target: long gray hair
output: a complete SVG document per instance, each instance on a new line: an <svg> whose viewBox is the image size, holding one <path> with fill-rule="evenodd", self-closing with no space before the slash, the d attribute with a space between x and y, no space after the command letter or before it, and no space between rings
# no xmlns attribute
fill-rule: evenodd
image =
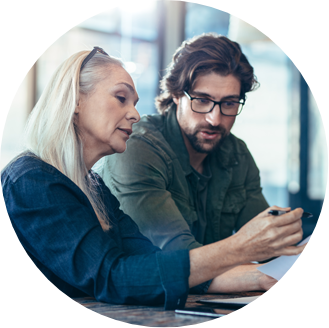
<svg viewBox="0 0 329 328"><path fill-rule="evenodd" d="M61 64L49 82L29 117L25 132L26 149L44 161L55 167L73 181L87 196L93 208L104 231L109 229L110 225L103 202L97 196L96 187L89 175L83 157L83 144L77 128L74 123L74 113L79 100L80 94L90 94L94 91L97 84L106 77L105 70L108 74L108 68L113 65L119 66L123 66L121 61L112 57L97 53L87 62L80 73L81 64L90 51L82 51L73 55Z"/></svg>

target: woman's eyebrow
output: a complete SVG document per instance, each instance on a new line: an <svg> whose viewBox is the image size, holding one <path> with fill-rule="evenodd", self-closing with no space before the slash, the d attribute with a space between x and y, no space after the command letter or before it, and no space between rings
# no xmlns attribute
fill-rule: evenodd
<svg viewBox="0 0 329 328"><path fill-rule="evenodd" d="M116 84L116 86L119 85L123 84L124 85L127 87L132 94L137 94L137 93L133 87L128 83L124 82L120 82ZM136 105L139 100L139 98L138 96L134 103Z"/></svg>
<svg viewBox="0 0 329 328"><path fill-rule="evenodd" d="M134 95L135 93L135 89L128 83L124 82L120 82L116 84L116 86L122 84L126 86Z"/></svg>

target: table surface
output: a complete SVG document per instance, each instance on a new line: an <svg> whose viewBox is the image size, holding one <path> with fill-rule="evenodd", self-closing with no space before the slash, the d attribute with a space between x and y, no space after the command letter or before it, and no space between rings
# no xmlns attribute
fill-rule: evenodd
<svg viewBox="0 0 329 328"><path fill-rule="evenodd" d="M107 317L127 323L152 327L176 327L201 323L204 322L215 319L210 317L190 315L177 314L173 311L164 311L163 306L148 306L126 305L117 305L98 302L93 297L87 297L83 298L74 298L75 301L89 309ZM195 302L201 299L207 299L240 297L262 295L262 292L243 292L245 293L224 294L189 295L185 307L203 306L201 304ZM229 314L233 310L223 309L222 314Z"/></svg>
<svg viewBox="0 0 329 328"><path fill-rule="evenodd" d="M287 319L281 318L270 318L266 319L260 318L210 318L199 316L177 314L173 311L164 311L163 306L153 306L119 305L98 302L93 298L87 297L85 298L74 298L73 300L88 309L107 318L114 319L109 321L97 320L93 323L84 320L79 327L86 326L84 325L95 327L101 326L112 327L131 327L131 325L149 327L249 327L258 328L269 327L329 327L329 318L318 318L314 319L310 318L291 318ZM203 306L196 302L201 299L228 298L249 296L262 295L269 295L274 293L250 292L249 293L227 294L189 295L185 307ZM16 236L4 236L0 235L0 254L24 254L24 251L18 243ZM319 295L324 294L329 295L329 292L321 293L283 293L286 295ZM58 328L62 325L58 320ZM19 327L22 323L21 318L19 321ZM5 322L2 319L0 325ZM10 325L14 324L11 320ZM45 325L50 324L47 321Z"/></svg>

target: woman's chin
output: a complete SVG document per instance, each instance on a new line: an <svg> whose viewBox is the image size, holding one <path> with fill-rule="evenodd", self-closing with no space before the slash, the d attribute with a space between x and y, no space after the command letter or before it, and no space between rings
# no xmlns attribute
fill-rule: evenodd
<svg viewBox="0 0 329 328"><path fill-rule="evenodd" d="M114 153L123 153L126 149L127 147L125 143L123 146L115 148L114 151Z"/></svg>

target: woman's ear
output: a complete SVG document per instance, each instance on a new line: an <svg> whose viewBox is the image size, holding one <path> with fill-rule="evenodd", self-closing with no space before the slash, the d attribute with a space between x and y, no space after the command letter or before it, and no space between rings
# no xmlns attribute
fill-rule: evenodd
<svg viewBox="0 0 329 328"><path fill-rule="evenodd" d="M79 100L75 108L75 109L74 113L77 114L78 114L81 108L80 104L81 104L80 98Z"/></svg>

